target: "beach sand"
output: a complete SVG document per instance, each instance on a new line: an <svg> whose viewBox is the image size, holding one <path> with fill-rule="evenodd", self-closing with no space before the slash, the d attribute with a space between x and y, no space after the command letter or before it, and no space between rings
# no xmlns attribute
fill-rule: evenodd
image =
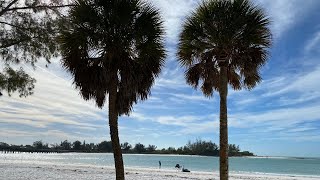
<svg viewBox="0 0 320 180"><path fill-rule="evenodd" d="M45 163L16 161L6 161L4 162L0 162L0 180L110 180L115 179L115 171L113 167L97 166L73 165ZM198 172L184 173L179 171L173 170L130 168L125 168L126 180L219 180L218 172L209 173L207 172ZM255 174L240 174L230 173L230 180L319 180L319 177L307 176L277 175Z"/></svg>

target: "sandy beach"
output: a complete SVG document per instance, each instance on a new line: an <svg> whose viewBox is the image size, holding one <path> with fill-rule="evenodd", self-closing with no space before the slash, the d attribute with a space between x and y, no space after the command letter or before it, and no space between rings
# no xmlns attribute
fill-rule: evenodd
<svg viewBox="0 0 320 180"><path fill-rule="evenodd" d="M32 162L14 161L7 161L3 162L0 162L0 179L3 180L74 180L109 180L115 179L115 172L113 167L97 166L73 165L57 164ZM199 180L219 180L218 172L209 173L207 172L197 172L185 173L174 170L131 168L125 167L126 179L131 180L170 180L182 180L186 179ZM320 177L312 176L305 176L258 174L240 174L230 173L230 180L318 180Z"/></svg>

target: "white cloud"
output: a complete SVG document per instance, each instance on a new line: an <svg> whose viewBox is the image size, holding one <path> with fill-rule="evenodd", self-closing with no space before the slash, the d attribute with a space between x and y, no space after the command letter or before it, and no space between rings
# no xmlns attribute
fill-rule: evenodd
<svg viewBox="0 0 320 180"><path fill-rule="evenodd" d="M163 125L178 126L183 127L190 126L190 124L197 123L199 123L204 120L216 120L217 116L211 114L209 115L187 115L183 116L165 115L166 114L158 115L154 115L148 116L141 113L139 113L133 112L129 118L140 121L150 121L158 123Z"/></svg>
<svg viewBox="0 0 320 180"><path fill-rule="evenodd" d="M165 20L164 24L167 34L167 39L169 43L171 43L176 44L178 39L178 35L180 31L182 23L183 22L185 17L194 9L199 1L191 0L184 0L183 2L180 0L154 0L152 1L155 6L159 7Z"/></svg>
<svg viewBox="0 0 320 180"><path fill-rule="evenodd" d="M320 31L319 31L312 37L313 38L309 40L306 45L305 48L306 53L308 53L313 50L315 50L320 51Z"/></svg>
<svg viewBox="0 0 320 180"><path fill-rule="evenodd" d="M290 92L308 93L313 92L318 92L318 84L316 83L320 78L320 65L313 70L303 74L293 74L295 75L288 74L288 76L284 78L280 78L280 80L276 83L280 83L279 84L277 88L273 88L264 96L273 96ZM263 87L267 87L269 85L267 84L263 85L262 83Z"/></svg>
<svg viewBox="0 0 320 180"><path fill-rule="evenodd" d="M2 141L7 142L8 137L9 138L14 141L15 144L30 144L35 141L40 140L41 140L45 143L58 143L65 140L71 141L79 140L81 141L86 140L87 143L92 142L98 143L99 142L106 140L109 138L103 135L96 137L92 135L88 135L80 133L73 132L71 133L55 129L43 131L18 130L6 128L2 128L0 132L0 142Z"/></svg>
<svg viewBox="0 0 320 180"><path fill-rule="evenodd" d="M248 128L252 127L261 126L270 126L278 128L289 128L293 126L297 125L301 123L312 122L316 122L316 121L320 122L320 116L319 111L320 105L316 105L312 106L297 108L285 108L277 109L273 110L273 109L266 110L262 112L250 113L241 113L231 114L232 118L236 119L241 122L244 126Z"/></svg>
<svg viewBox="0 0 320 180"><path fill-rule="evenodd" d="M136 120L140 121L144 121L149 119L146 117L145 116L145 115L135 112L132 112L129 117Z"/></svg>
<svg viewBox="0 0 320 180"><path fill-rule="evenodd" d="M252 112L228 113L229 128L236 128L247 129L247 134L256 133L285 132L281 135L297 133L314 129L316 128L302 124L320 122L320 115L319 113L320 105L317 104L304 107L296 108L289 108L267 109L262 111ZM179 134L201 134L210 132L214 133L218 133L219 122L219 118L218 114L190 115L181 116L167 115L163 114L159 115L145 116L147 115L134 113L130 118L138 120L143 120L142 125L147 122L153 122L170 127L177 127L181 130L175 131Z"/></svg>
<svg viewBox="0 0 320 180"><path fill-rule="evenodd" d="M147 116L137 113L132 113L132 115L134 115L129 117L135 120L141 121L142 125L147 122L152 122L157 123L160 125L175 127L179 129L179 130L172 132L171 131L171 135L180 136L178 135L195 134L213 132L218 133L218 129L219 125L218 117L219 116L210 114L208 115L188 115L182 116L166 115L162 115L156 116L158 115ZM139 128L139 132L144 131L145 134L150 134ZM170 133L166 131L165 133L166 135L170 134Z"/></svg>
<svg viewBox="0 0 320 180"><path fill-rule="evenodd" d="M319 99L320 97L320 92L316 92L308 93L310 92L306 92L304 93L298 94L294 97L290 96L289 97L283 96L278 99L278 105L281 106L287 106L291 105L302 104Z"/></svg>
<svg viewBox="0 0 320 180"><path fill-rule="evenodd" d="M294 128L287 131L288 132L293 132L294 133L299 132L303 132L308 131L315 130L318 128L312 127L296 127L298 128Z"/></svg>
<svg viewBox="0 0 320 180"><path fill-rule="evenodd" d="M219 121L215 120L217 121L206 121L204 122L191 124L188 126L179 131L179 135L190 134L206 133L210 133L219 134Z"/></svg>
<svg viewBox="0 0 320 180"><path fill-rule="evenodd" d="M257 101L257 98L244 98L246 99L237 100L233 102L237 105L241 105L239 106L243 105L247 105Z"/></svg>
<svg viewBox="0 0 320 180"><path fill-rule="evenodd" d="M306 13L316 6L318 2L317 0L307 0L303 1L299 0L277 0L273 1L259 0L255 0L255 4L259 5L266 10L267 15L269 16L272 22L271 27L272 31L277 39L279 37L294 25L305 17ZM152 1L155 6L159 7L165 20L165 26L167 33L167 38L170 43L177 44L178 36L181 30L181 26L184 20L198 5L202 1L198 0L184 0L182 3L181 0L154 0Z"/></svg>
<svg viewBox="0 0 320 180"><path fill-rule="evenodd" d="M267 14L270 18L271 22L271 28L275 38L278 38L284 33L298 22L301 21L312 8L315 8L318 2L317 0L307 0L303 1L299 0L274 0L270 1L262 0L256 0L257 4L262 6L262 7L266 9Z"/></svg>
<svg viewBox="0 0 320 180"><path fill-rule="evenodd" d="M28 111L21 110L19 111L12 111L0 112L0 116L2 117L0 120L1 123L14 124L21 124L39 128L45 128L49 126L49 125L56 124L69 125L75 127L99 127L99 126L88 123L84 123L77 121L72 118L67 117L66 115L62 116L56 116L53 114L44 114L40 111L36 110L30 112Z"/></svg>
<svg viewBox="0 0 320 180"><path fill-rule="evenodd" d="M319 86L316 82L320 79L320 66L317 65L311 69L307 69L299 73L286 73L277 75L277 77L273 77L270 79L265 80L254 89L251 91L247 91L233 92L228 96L230 103L234 105L237 109L243 111L247 107L251 107L254 105L259 105L266 108L275 107L281 108L296 105L300 105L310 103L316 101L320 98ZM307 58L304 57L298 60L301 61L307 61Z"/></svg>
<svg viewBox="0 0 320 180"><path fill-rule="evenodd" d="M200 101L213 102L213 99L205 97L204 95L196 95L184 94L180 94L176 93L178 94L167 94L173 96L179 99L182 99L190 101Z"/></svg>
<svg viewBox="0 0 320 180"><path fill-rule="evenodd" d="M180 74L178 77L174 77L173 75L173 78L169 79L168 76L166 76L168 79L162 77L156 80L155 87L153 88L158 89L162 88L171 89L179 89L188 87L185 82L185 81Z"/></svg>
<svg viewBox="0 0 320 180"><path fill-rule="evenodd" d="M183 116L179 117L171 116L160 116L158 117L154 117L152 118L156 120L155 121L161 124L170 125L183 126L189 126L190 124L200 120L204 118L205 117L195 116Z"/></svg>
<svg viewBox="0 0 320 180"><path fill-rule="evenodd" d="M86 102L82 99L77 91L71 86L71 81L63 78L60 75L64 76L60 68L58 72L38 66L35 71L27 67L27 72L37 79L37 81L34 95L24 98L18 98L15 94L11 97L5 96L1 96L0 107L0 123L7 125L22 125L35 128L50 129L55 125L60 125L71 128L77 128L84 131L92 131L98 128L97 122L102 122L107 121L107 116L106 114L107 110L101 110L96 107L95 106L94 102ZM50 66L54 68L58 64L56 63Z"/></svg>

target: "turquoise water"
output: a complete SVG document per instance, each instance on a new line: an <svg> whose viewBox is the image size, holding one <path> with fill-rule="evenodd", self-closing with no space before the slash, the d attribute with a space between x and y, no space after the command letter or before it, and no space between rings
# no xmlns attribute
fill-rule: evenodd
<svg viewBox="0 0 320 180"><path fill-rule="evenodd" d="M265 173L293 175L313 175L320 176L320 158L296 158L274 157L265 158L253 157L254 158L246 157L230 157L230 171L240 173ZM219 157L213 157L189 156L169 155L124 155L124 162L125 166L129 167L152 168L158 168L159 166L158 162L161 161L163 169L174 169L174 166L178 163L192 171L201 171L210 172L219 170ZM73 153L59 154L31 154L27 153L11 154L0 154L0 161L16 160L36 162L34 161L43 162L70 164L98 165L109 166L113 166L113 155L108 153L98 154Z"/></svg>

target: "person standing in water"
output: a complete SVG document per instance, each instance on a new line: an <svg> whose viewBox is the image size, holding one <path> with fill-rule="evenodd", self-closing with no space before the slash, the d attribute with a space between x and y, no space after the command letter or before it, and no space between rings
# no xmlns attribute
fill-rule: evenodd
<svg viewBox="0 0 320 180"><path fill-rule="evenodd" d="M159 161L159 169L161 169L161 161Z"/></svg>

